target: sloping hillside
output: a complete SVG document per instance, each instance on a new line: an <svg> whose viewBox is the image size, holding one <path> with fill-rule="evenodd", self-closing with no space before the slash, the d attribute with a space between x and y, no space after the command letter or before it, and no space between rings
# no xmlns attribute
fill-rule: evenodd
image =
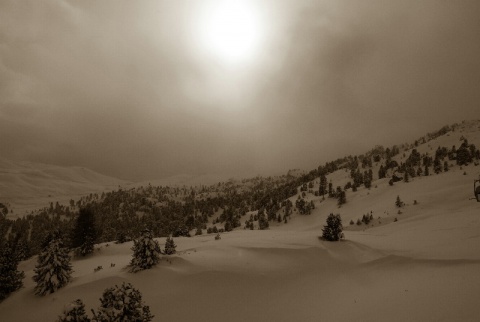
<svg viewBox="0 0 480 322"><path fill-rule="evenodd" d="M272 224L267 231L238 230L222 234L221 240L214 240L213 235L175 238L178 254L164 258L156 268L135 274L128 272L126 268L131 257L131 244L102 244L94 254L87 258L73 260L73 280L69 285L53 294L42 297L33 296L34 283L31 279L36 257L21 263L20 268L26 272L25 286L0 304L1 321L53 321L70 301L81 297L88 309L100 306L98 299L105 288L128 281L141 291L157 321L171 319L182 321L196 319L214 321L263 321L267 320L286 321L296 320L371 321L474 321L480 314L476 299L480 289L480 278L477 273L480 268L480 204L470 199L472 175L465 175L458 169L449 172L389 186L385 179L376 181L377 188L367 189L362 188L351 194L346 204L339 209L333 199L319 202L310 215L294 215L288 224ZM359 229L346 229L344 241L337 243L324 242L318 239L329 212L340 213L347 227L349 219L355 219L372 210L375 220ZM394 202L398 194L406 204L399 215ZM467 173L479 168L467 167ZM163 246L166 240L160 237L159 242ZM96 266L103 266L102 270L95 272Z"/></svg>
<svg viewBox="0 0 480 322"><path fill-rule="evenodd" d="M0 157L0 198L1 202L10 204L9 210L13 208L14 212L9 214L9 218L26 214L25 212L49 205L49 203L58 201L67 205L70 198L77 198L83 195L106 190L116 189L120 185L124 185L129 182L100 174L88 169L79 167L64 167L39 163L25 162L14 162Z"/></svg>
<svg viewBox="0 0 480 322"><path fill-rule="evenodd" d="M480 291L480 204L473 199L472 182L480 175L480 167L472 164L460 167L453 162L448 172L413 177L407 182L399 181L390 186L389 178L377 179L378 165L371 189L361 186L355 191L348 190L346 203L338 207L336 198L326 198L307 192L303 198L314 203L315 207L309 215L292 214L287 223L272 221L268 230L237 229L221 235L221 240L215 240L213 234L175 238L178 254L164 257L157 267L135 274L128 272L127 266L131 258L131 242L119 245L111 243L98 245L97 250L86 259L73 259L73 281L64 288L43 298L33 295L34 283L31 278L36 261L36 256L21 263L19 268L25 271L24 287L0 304L1 321L53 321L71 301L81 297L88 310L99 307L98 299L105 288L128 281L142 292L145 302L156 317L154 321L166 320L251 321L354 321L477 321L480 314L477 297ZM399 163L406 159L413 148L433 154L437 146L459 145L461 136L478 146L480 142L478 127L474 123L415 147L405 147L395 158ZM343 219L345 240L335 243L320 240L321 230L329 213L339 213ZM337 185L343 185L350 180L344 168L327 175ZM368 224L355 222L367 213L374 218ZM394 204L398 196L404 202L401 208ZM294 204L301 195L301 191L289 200ZM161 245L165 244L165 238L157 238ZM318 190L318 177L312 190ZM94 271L100 265L102 270Z"/></svg>

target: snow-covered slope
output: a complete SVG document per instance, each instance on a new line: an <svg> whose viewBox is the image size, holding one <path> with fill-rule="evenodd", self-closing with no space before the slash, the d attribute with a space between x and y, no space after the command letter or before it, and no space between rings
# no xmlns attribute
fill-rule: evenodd
<svg viewBox="0 0 480 322"><path fill-rule="evenodd" d="M399 182L390 187L387 179L375 179L370 190L360 186L357 192L347 191L347 203L339 209L335 199L324 200L309 193L305 199L314 201L316 207L309 216L294 214L288 224L271 222L269 231L239 229L222 235L219 241L211 235L175 239L178 254L164 258L156 268L134 274L125 269L131 258L132 243L99 245L94 254L84 259L73 259L73 281L56 293L43 297L34 296L32 279L36 258L21 262L20 267L26 274L23 287L0 304L0 321L54 321L68 303L78 298L84 301L88 310L98 308L102 290L127 280L142 292L144 300L156 317L154 321L168 320L183 321L467 321L477 321L480 314L478 299L480 291L480 203L473 200L472 183L480 174L480 167L472 164L461 168L454 166L447 172L412 178L409 183ZM460 145L460 136L465 135L470 142L480 146L479 130L461 129L417 147L419 151L435 151L437 144L443 146ZM346 240L335 243L321 241L318 237L329 213L338 213L342 216ZM328 176L337 186L348 180L348 173L342 170ZM368 225L349 225L350 220L354 221L368 213L375 219ZM394 205L398 195L406 205L400 209ZM162 247L166 239L158 238ZM97 266L103 266L102 270L95 272Z"/></svg>
<svg viewBox="0 0 480 322"><path fill-rule="evenodd" d="M26 272L25 286L0 304L1 321L53 321L70 301L81 298L89 309L98 307L101 294L105 288L128 281L142 292L145 302L156 316L155 320L262 321L317 321L321 320L344 321L475 321L480 315L480 307L476 304L480 290L480 204L471 199L471 182L480 169L473 166L466 167L467 176L459 169L428 177L417 178L408 183L396 183L392 188L384 179L374 183L378 186L369 190L363 188L349 195L347 204L338 209L333 199L319 203L310 216L295 215L288 224L272 224L268 231L239 230L223 234L219 241L211 235L175 239L178 254L164 259L156 268L135 274L128 272L126 268L131 257L131 242L122 245L102 244L91 257L73 260L73 280L69 285L55 293L44 297L38 297L33 294L33 271L36 257L21 263L20 268ZM345 231L346 240L338 243L323 242L317 238L329 212L341 213L346 227L349 221L372 211L375 219L372 225ZM400 215L394 203L398 194L406 204ZM98 265L104 267L99 272L93 272Z"/></svg>
<svg viewBox="0 0 480 322"><path fill-rule="evenodd" d="M26 211L32 210L46 206L51 202L59 201L68 204L68 199L78 197L86 194L115 189L120 185L124 185L128 183L126 181L103 175L82 167L64 167L53 165L29 162L14 162L0 157L0 202L11 204L9 209L13 208L14 212L9 214L9 218L16 216L24 215Z"/></svg>

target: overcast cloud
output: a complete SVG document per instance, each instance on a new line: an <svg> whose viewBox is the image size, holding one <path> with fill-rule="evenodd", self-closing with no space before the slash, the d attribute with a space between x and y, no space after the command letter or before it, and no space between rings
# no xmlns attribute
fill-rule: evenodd
<svg viewBox="0 0 480 322"><path fill-rule="evenodd" d="M349 154L362 153L377 144L389 145L410 141L445 124L480 117L480 2L473 1L257 1L263 19L262 43L255 58L242 67L229 68L205 55L197 46L196 20L202 1L0 1L0 154L11 159L84 166L108 175L134 180L145 180L183 173L269 174L295 168L311 169L329 160Z"/></svg>

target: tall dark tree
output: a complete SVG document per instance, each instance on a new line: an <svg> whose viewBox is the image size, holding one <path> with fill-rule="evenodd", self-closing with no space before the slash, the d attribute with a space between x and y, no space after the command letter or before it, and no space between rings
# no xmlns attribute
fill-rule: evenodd
<svg viewBox="0 0 480 322"><path fill-rule="evenodd" d="M66 285L70 281L72 269L70 262L70 257L68 253L68 249L64 247L63 243L61 239L53 239L41 252L38 257L37 264L34 270L35 274L32 279L37 283L35 287L35 294L43 296L47 294L52 293Z"/></svg>
<svg viewBox="0 0 480 322"><path fill-rule="evenodd" d="M424 176L429 176L429 166L427 165L425 165Z"/></svg>
<svg viewBox="0 0 480 322"><path fill-rule="evenodd" d="M78 253L83 256L92 253L94 249L94 245L97 237L95 226L95 219L93 211L89 208L81 208L74 227L71 240L72 242L72 248L76 248Z"/></svg>
<svg viewBox="0 0 480 322"><path fill-rule="evenodd" d="M327 223L322 230L323 234L322 233L322 238L328 241L337 241L343 238L343 232L342 234L343 229L341 217L339 214L335 215L334 214L330 214L327 219L326 222Z"/></svg>
<svg viewBox="0 0 480 322"><path fill-rule="evenodd" d="M340 208L343 204L347 203L346 202L346 192L343 190L341 190L337 195L338 200L337 203Z"/></svg>
<svg viewBox="0 0 480 322"><path fill-rule="evenodd" d="M385 178L386 176L386 171L384 167L382 166L384 165L381 165L378 172L379 179Z"/></svg>
<svg viewBox="0 0 480 322"><path fill-rule="evenodd" d="M23 271L18 271L18 265L19 261L15 247L16 245L10 242L5 244L0 250L0 302L4 299L11 293L22 287L24 275Z"/></svg>
<svg viewBox="0 0 480 322"><path fill-rule="evenodd" d="M319 193L322 197L324 200L324 196L327 192L327 179L324 173L320 176Z"/></svg>

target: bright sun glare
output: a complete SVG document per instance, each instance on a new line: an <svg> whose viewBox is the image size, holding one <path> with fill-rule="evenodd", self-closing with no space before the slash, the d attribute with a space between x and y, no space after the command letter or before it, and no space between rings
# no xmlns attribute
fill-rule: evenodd
<svg viewBox="0 0 480 322"><path fill-rule="evenodd" d="M223 0L218 2L213 6L208 8L202 16L200 22L200 35L202 46L211 54L229 64L235 64L240 63L252 58L259 44L260 27L258 15L251 2L243 0Z"/></svg>

